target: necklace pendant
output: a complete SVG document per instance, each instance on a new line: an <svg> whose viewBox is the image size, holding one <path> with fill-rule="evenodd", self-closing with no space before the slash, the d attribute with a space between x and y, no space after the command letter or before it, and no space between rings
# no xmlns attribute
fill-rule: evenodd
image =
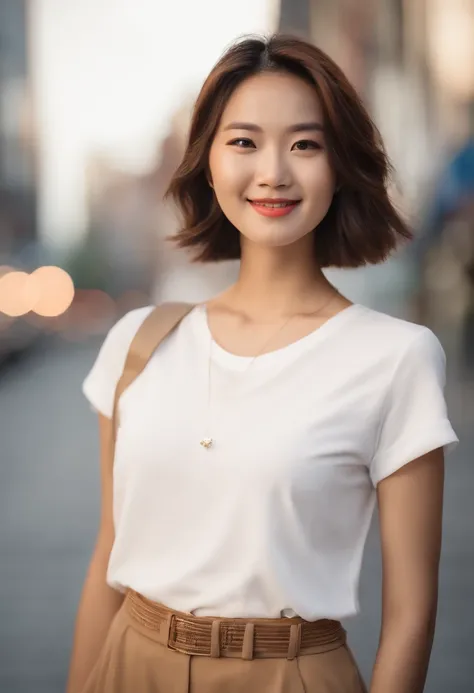
<svg viewBox="0 0 474 693"><path fill-rule="evenodd" d="M208 449L213 446L213 439L208 437L209 438L205 438L200 441L200 444L203 448Z"/></svg>

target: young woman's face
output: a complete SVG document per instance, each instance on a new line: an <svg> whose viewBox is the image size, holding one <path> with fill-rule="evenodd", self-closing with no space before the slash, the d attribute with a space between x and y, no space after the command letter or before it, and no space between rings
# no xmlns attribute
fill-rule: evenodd
<svg viewBox="0 0 474 693"><path fill-rule="evenodd" d="M244 237L255 243L274 247L292 244L313 231L326 214L333 198L335 187L335 175L330 164L323 129L323 117L319 100L313 88L301 79L285 73L266 73L247 79L233 93L225 109L210 150L209 166L212 184L219 204L225 215Z"/></svg>

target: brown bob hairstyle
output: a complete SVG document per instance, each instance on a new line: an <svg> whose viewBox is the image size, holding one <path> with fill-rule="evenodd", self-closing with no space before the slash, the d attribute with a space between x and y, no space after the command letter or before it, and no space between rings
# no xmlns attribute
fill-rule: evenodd
<svg viewBox="0 0 474 693"><path fill-rule="evenodd" d="M250 37L242 39L230 47L215 65L202 87L194 107L186 149L181 163L171 181L167 195L173 199L183 216L183 226L171 239L181 247L195 249L195 261L208 262L240 258L240 233L224 215L208 182L208 166L209 150L227 102L238 85L251 76L268 71L290 73L312 85L317 92L323 111L326 143L339 186L327 214L314 231L316 259L321 267L351 268L383 262L401 239L411 239L412 234L390 200L387 189L391 170L380 135L354 89L338 66L320 49L298 38L276 34L267 39Z"/></svg>

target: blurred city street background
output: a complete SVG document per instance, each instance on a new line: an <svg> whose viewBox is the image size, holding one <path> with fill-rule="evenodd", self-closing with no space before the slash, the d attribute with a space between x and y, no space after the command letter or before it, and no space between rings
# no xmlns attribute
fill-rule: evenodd
<svg viewBox="0 0 474 693"><path fill-rule="evenodd" d="M393 194L415 228L415 241L382 266L350 271L327 271L337 287L353 301L429 326L442 341L448 360L447 400L452 421L461 443L447 463L445 522L438 625L426 693L473 693L474 591L474 102L474 0L240 0L232 12L223 0L174 0L173 4L146 0L0 0L0 693L63 693L77 604L98 523L99 503L98 438L95 418L81 394L81 385L108 328L129 309L169 299L200 301L223 289L237 276L236 262L211 267L192 265L186 253L171 248L165 240L178 222L161 198L182 151L192 101L205 75L227 45L241 33L293 32L318 44L340 64L363 97L383 135L395 169ZM351 643L366 679L370 676L380 625L380 554L375 521L368 544L361 585L361 614L347 625Z"/></svg>

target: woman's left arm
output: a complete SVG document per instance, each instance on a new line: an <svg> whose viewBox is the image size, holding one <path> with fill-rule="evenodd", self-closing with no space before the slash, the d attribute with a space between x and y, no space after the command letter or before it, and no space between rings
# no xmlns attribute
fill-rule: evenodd
<svg viewBox="0 0 474 693"><path fill-rule="evenodd" d="M383 566L382 621L381 635L369 693L423 693L435 627L438 593L438 575L441 545L444 474L444 455L441 447L407 464L391 475L381 480L377 487Z"/></svg>

